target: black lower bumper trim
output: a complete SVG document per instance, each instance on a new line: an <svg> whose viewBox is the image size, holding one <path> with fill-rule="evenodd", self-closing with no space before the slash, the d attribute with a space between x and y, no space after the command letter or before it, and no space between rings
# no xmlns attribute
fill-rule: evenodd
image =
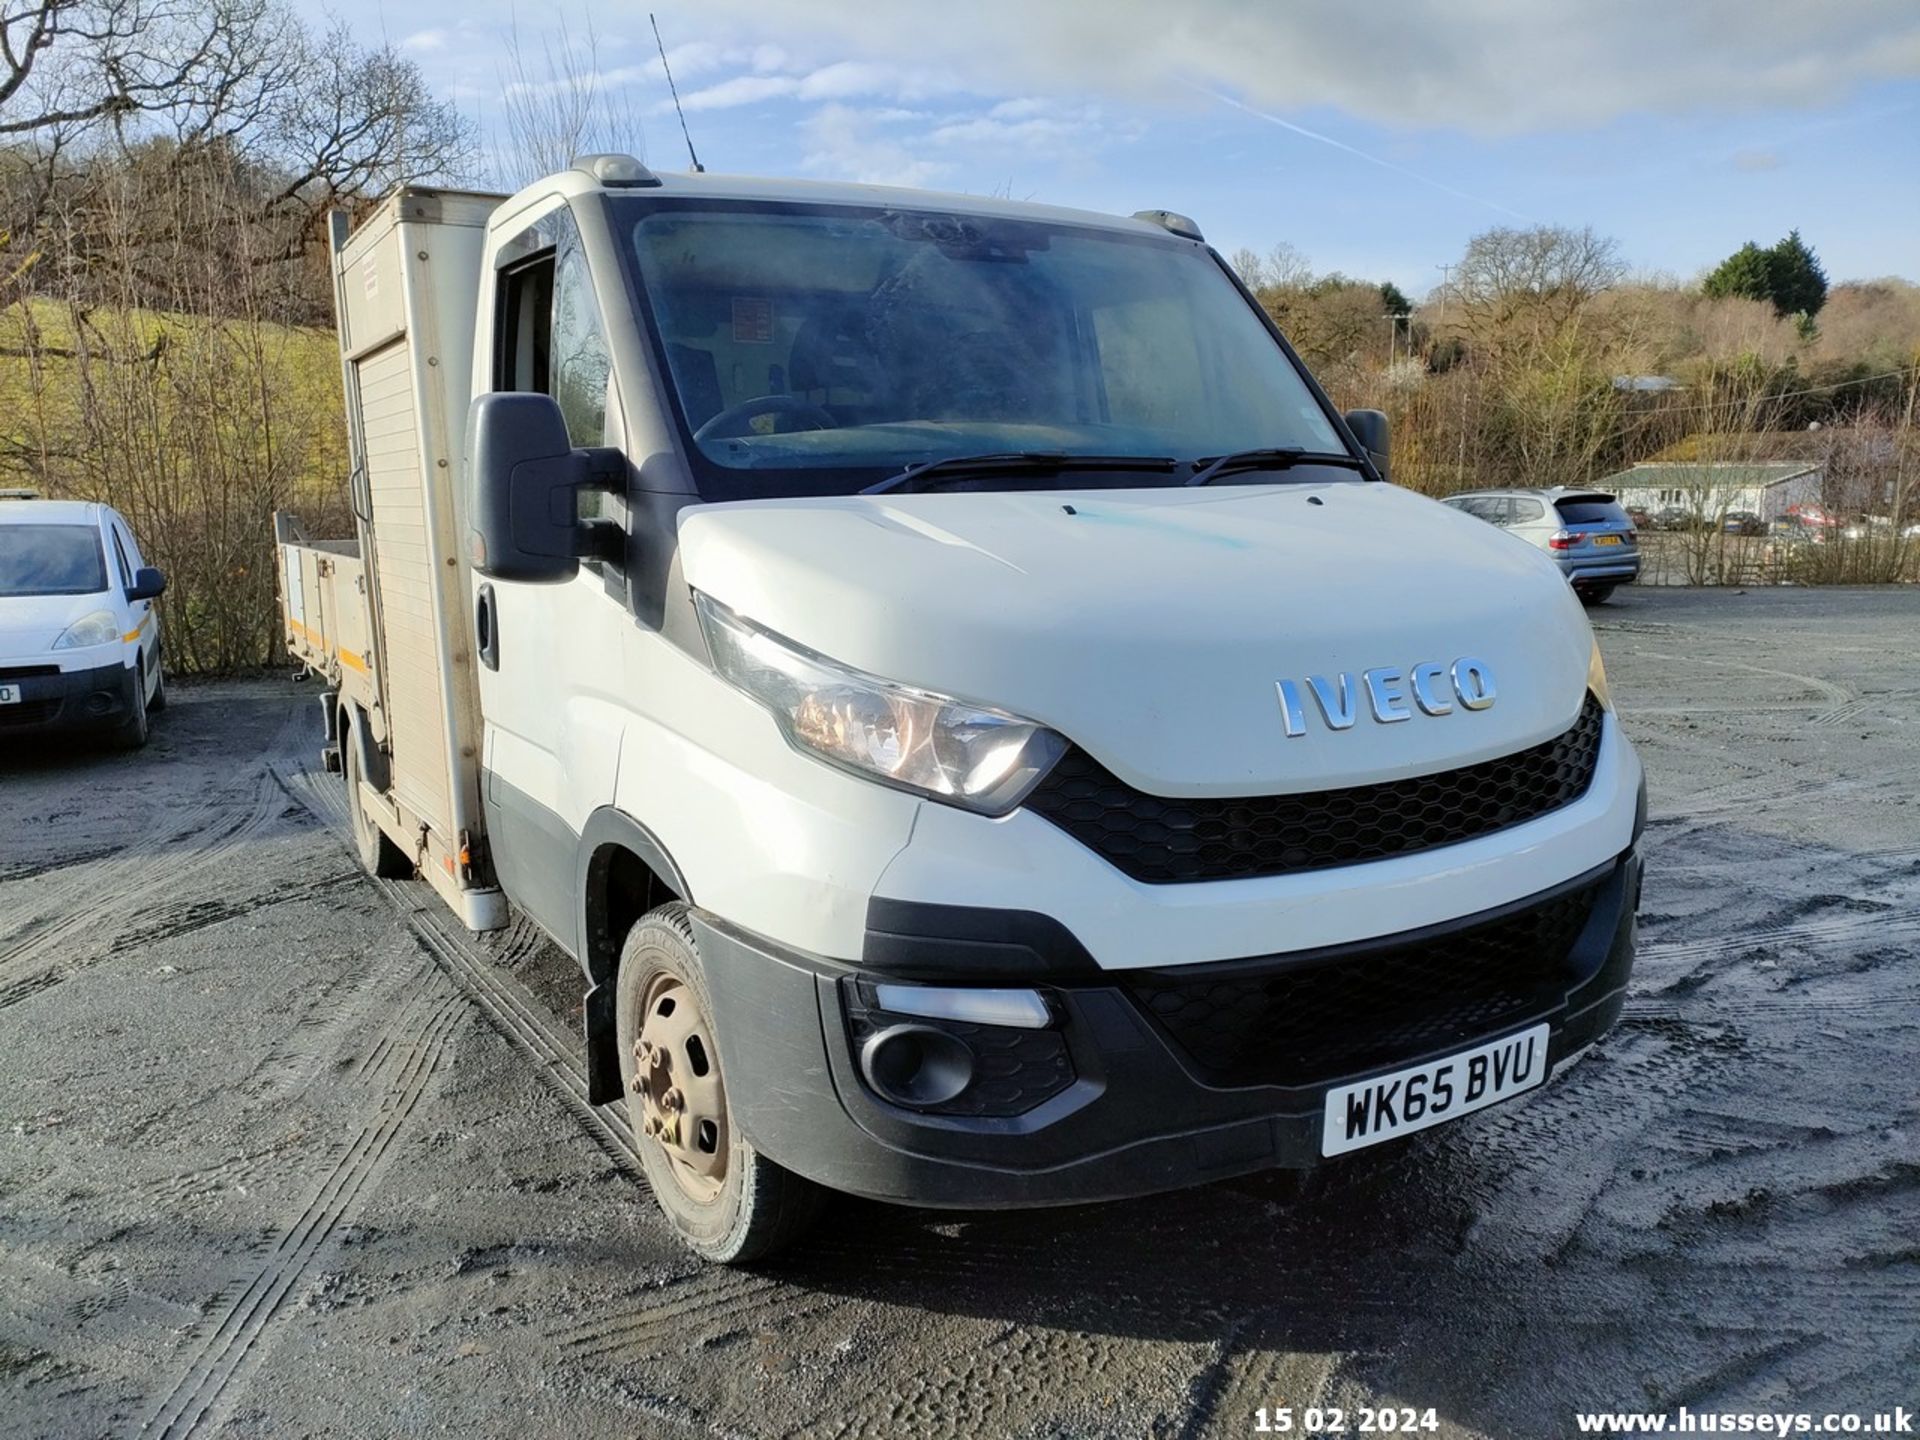
<svg viewBox="0 0 1920 1440"><path fill-rule="evenodd" d="M1270 1167L1306 1168L1318 1163L1324 1096L1334 1086L1547 1023L1550 1066L1584 1048L1610 1028L1620 1013L1634 956L1640 861L1631 851L1595 879L1585 921L1564 957L1565 984L1482 1033L1355 1073L1325 1074L1284 1084L1223 1084L1199 1070L1115 976L1040 981L1071 1055L1073 1082L1019 1115L926 1114L880 1101L863 1082L843 1006L842 967L829 967L695 914L737 1124L757 1148L783 1165L832 1188L874 1198L931 1206L990 1208L1075 1203L1152 1193ZM949 978L956 984L980 984L978 972L963 964Z"/></svg>
<svg viewBox="0 0 1920 1440"><path fill-rule="evenodd" d="M61 671L49 666L35 666L13 678L0 677L0 682L19 688L20 701L0 706L0 735L10 737L52 733L109 730L126 722L139 691L138 670L117 663L83 670Z"/></svg>

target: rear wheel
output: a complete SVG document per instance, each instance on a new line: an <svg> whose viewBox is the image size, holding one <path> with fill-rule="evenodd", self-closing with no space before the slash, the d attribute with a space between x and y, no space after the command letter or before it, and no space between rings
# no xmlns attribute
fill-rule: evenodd
<svg viewBox="0 0 1920 1440"><path fill-rule="evenodd" d="M383 878L411 878L415 870L412 861L382 830L365 808L361 795L362 773L357 744L350 728L343 725L341 732L348 811L356 852L364 868L372 875Z"/></svg>
<svg viewBox="0 0 1920 1440"><path fill-rule="evenodd" d="M713 1034L711 1000L684 905L671 904L644 916L627 935L617 981L617 1028L622 1079L644 1171L660 1207L683 1242L702 1257L718 1263L745 1264L771 1256L795 1242L818 1218L826 1192L757 1152L732 1124L720 1051Z"/></svg>
<svg viewBox="0 0 1920 1440"><path fill-rule="evenodd" d="M1606 603L1613 594L1615 586L1611 585L1603 585L1583 588L1577 592L1584 605L1595 606Z"/></svg>

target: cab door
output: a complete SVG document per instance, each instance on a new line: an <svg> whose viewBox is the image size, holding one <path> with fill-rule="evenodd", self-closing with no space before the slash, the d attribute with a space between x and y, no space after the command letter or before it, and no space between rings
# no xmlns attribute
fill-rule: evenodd
<svg viewBox="0 0 1920 1440"><path fill-rule="evenodd" d="M588 562L570 582L530 583L474 577L473 605L483 730L482 790L495 873L509 898L569 950L578 953L577 849L587 816L612 800L622 727L625 633L631 630L622 588L599 562ZM620 443L601 305L571 212L559 203L497 249L492 274L492 390L547 392L559 404L575 447ZM618 497L593 496L614 519L624 519L624 504Z"/></svg>

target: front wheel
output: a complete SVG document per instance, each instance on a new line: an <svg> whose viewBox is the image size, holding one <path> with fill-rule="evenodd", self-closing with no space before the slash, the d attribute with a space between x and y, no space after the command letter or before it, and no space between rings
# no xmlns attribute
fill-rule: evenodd
<svg viewBox="0 0 1920 1440"><path fill-rule="evenodd" d="M818 1217L826 1192L762 1155L733 1126L721 1054L713 1032L711 999L684 904L669 904L646 915L634 926L623 946L616 989L619 1056L627 1106L645 1174L662 1211L682 1241L703 1258L722 1264L745 1264L771 1256L799 1239Z"/></svg>
<svg viewBox="0 0 1920 1440"><path fill-rule="evenodd" d="M147 701L145 669L137 664L133 679L130 712L127 719L119 726L116 735L118 746L128 750L140 750L147 745L150 734L149 706Z"/></svg>

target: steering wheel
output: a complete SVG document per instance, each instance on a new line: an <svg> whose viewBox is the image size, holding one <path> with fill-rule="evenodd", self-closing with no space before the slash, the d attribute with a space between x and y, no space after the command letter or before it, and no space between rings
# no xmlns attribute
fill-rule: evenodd
<svg viewBox="0 0 1920 1440"><path fill-rule="evenodd" d="M763 415L790 415L810 421L812 429L837 429L840 422L821 406L797 396L786 394L768 394L740 402L716 413L696 429L693 436L695 441L737 438L748 434L751 420Z"/></svg>

